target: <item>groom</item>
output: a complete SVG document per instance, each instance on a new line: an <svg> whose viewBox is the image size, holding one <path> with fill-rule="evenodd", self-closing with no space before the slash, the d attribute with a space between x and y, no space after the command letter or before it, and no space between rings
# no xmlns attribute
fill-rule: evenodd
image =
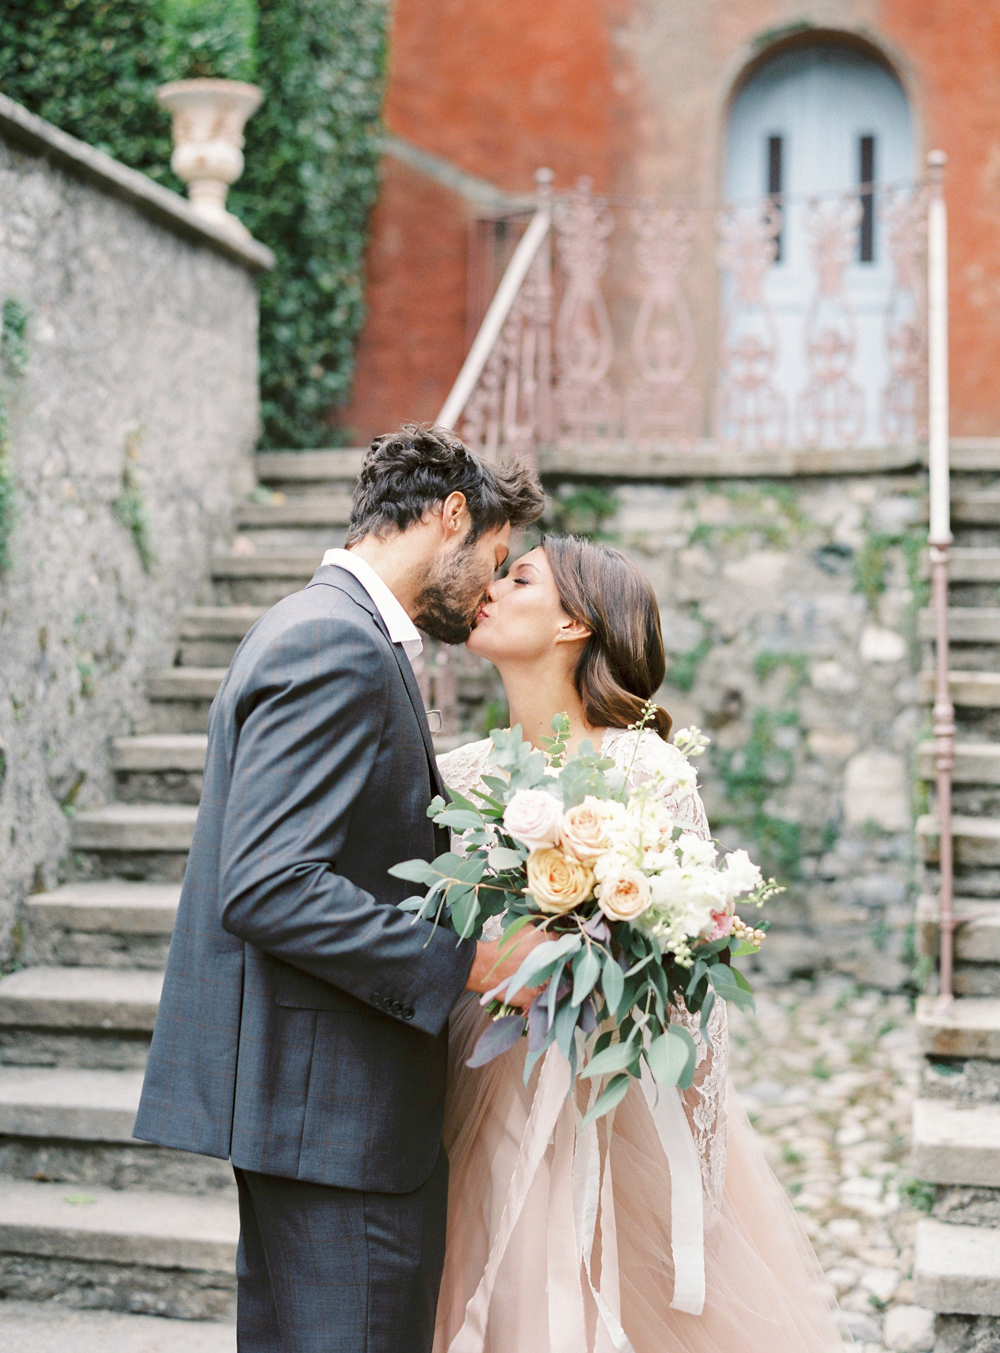
<svg viewBox="0 0 1000 1353"><path fill-rule="evenodd" d="M232 1160L239 1192L238 1341L239 1353L429 1353L444 1251L448 1162L441 1144L449 1014L463 990L483 992L511 974L539 936L528 933L515 956L413 920L396 906L411 889L386 871L401 860L447 849L425 814L432 795L444 792L411 662L422 646L416 627L449 644L465 640L484 590L507 555L511 529L539 518L543 493L525 468L487 466L448 433L408 427L372 442L355 492L346 550L329 550L308 587L273 606L242 642L212 707L202 798L174 931L135 1133L141 1140Z"/></svg>

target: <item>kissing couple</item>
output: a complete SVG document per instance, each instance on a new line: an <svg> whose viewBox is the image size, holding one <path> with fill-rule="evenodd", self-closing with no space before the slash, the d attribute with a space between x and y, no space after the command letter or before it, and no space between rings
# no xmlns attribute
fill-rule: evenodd
<svg viewBox="0 0 1000 1353"><path fill-rule="evenodd" d="M670 1169L644 1097L634 1084L602 1131L602 1203L593 1283L581 1281L580 1196L562 1138L535 1143L531 1177L522 1170L538 1070L523 1084L524 1044L477 1070L465 1064L489 1017L478 997L512 976L542 935L529 926L502 949L496 937L465 941L398 908L412 888L387 871L399 862L449 849L426 809L448 786L466 795L481 783L492 743L476 740L437 758L412 665L425 634L493 662L504 683L512 722L538 747L559 713L569 714L569 751L588 738L635 783L652 780L677 826L708 839L708 822L663 708L634 728L665 677L665 657L655 596L643 573L620 551L573 537L546 536L505 571L512 531L539 520L545 497L527 466L486 464L449 433L409 426L372 442L355 489L346 548L329 550L308 586L269 609L242 641L212 707L202 793L134 1135L151 1143L231 1160L239 1197L237 1340L240 1353L821 1353L843 1346L821 1270L728 1085L725 1002L717 1001L704 1036L683 1005L670 1016L686 1023L699 1047L694 1083L681 1096L697 1152L703 1196L705 1291L701 1315L674 1306L674 1272ZM507 1224L506 1200L521 1189L516 1225ZM537 993L525 989L504 999L525 1009Z"/></svg>

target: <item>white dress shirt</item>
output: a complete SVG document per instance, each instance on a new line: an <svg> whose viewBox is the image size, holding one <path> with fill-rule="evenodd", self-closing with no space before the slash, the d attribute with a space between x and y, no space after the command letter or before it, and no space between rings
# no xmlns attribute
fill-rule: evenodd
<svg viewBox="0 0 1000 1353"><path fill-rule="evenodd" d="M396 597L375 570L363 559L351 551L341 548L326 550L322 560L322 566L332 565L343 568L353 574L365 589L376 606L385 624L392 642L400 644L409 660L415 659L422 651L422 641L418 631Z"/></svg>

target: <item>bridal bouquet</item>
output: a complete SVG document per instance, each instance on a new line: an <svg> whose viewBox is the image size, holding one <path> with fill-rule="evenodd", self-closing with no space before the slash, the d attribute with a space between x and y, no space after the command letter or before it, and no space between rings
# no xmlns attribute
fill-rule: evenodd
<svg viewBox="0 0 1000 1353"><path fill-rule="evenodd" d="M587 1122L611 1110L624 1097L631 1077L640 1077L643 1060L657 1083L686 1089L693 1077L697 1050L691 1034L668 1016L681 997L690 1012L700 1012L703 1031L717 995L742 1006L753 1005L750 985L730 959L758 950L765 934L736 916L735 906L756 907L778 890L740 849L720 860L714 845L673 825L654 778L628 791L628 776L586 742L567 756L568 718L557 715L543 752L522 739L520 728L493 731L488 770L472 800L452 791L451 804L437 796L427 811L435 823L461 834L462 853L450 851L429 862L414 859L392 867L393 875L427 886L427 894L406 899L401 908L478 940L488 919L500 916L504 948L525 925L537 924L550 938L530 951L515 974L482 999L494 1002L495 1018L480 1038L468 1065L479 1066L504 1053L527 1032L526 1081L538 1059L555 1041L578 1077L611 1077L587 1116ZM687 758L703 751L708 742L693 728L676 735L674 744L686 756L681 778L672 773L671 784L694 793L697 777ZM501 1003L503 992L543 986L526 1015ZM651 714L649 708L635 728L640 733Z"/></svg>

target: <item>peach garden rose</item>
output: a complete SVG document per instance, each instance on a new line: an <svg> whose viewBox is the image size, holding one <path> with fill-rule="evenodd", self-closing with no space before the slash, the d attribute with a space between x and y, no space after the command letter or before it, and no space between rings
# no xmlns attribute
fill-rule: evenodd
<svg viewBox="0 0 1000 1353"><path fill-rule="evenodd" d="M645 874L637 868L626 868L609 877L601 884L598 903L601 910L611 921L632 921L649 907L652 897L649 881Z"/></svg>
<svg viewBox="0 0 1000 1353"><path fill-rule="evenodd" d="M561 843L565 851L583 864L592 864L608 848L610 843L605 827L605 819L600 810L600 801L587 796L583 802L567 809L564 815L561 833Z"/></svg>
<svg viewBox="0 0 1000 1353"><path fill-rule="evenodd" d="M558 849L550 847L533 851L526 864L528 890L543 913L554 915L564 914L592 896L594 877L591 869Z"/></svg>

